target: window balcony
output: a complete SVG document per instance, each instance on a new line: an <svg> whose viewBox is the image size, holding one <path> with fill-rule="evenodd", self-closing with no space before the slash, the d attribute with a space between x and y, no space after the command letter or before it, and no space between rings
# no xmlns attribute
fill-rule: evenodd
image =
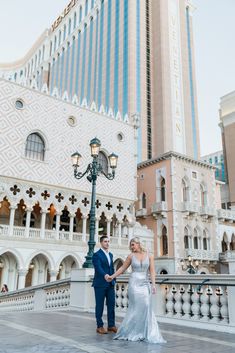
<svg viewBox="0 0 235 353"><path fill-rule="evenodd" d="M145 208L143 208L136 211L136 217L139 218L146 218L147 214L147 209Z"/></svg>
<svg viewBox="0 0 235 353"><path fill-rule="evenodd" d="M219 257L219 255L217 251L213 250L195 249L186 249L184 253L184 257L186 258L190 255L191 255L193 259L203 261L218 261Z"/></svg>
<svg viewBox="0 0 235 353"><path fill-rule="evenodd" d="M151 212L153 216L160 215L165 215L165 212L167 212L167 202L165 201L160 201L162 202L157 202L152 205Z"/></svg>
<svg viewBox="0 0 235 353"><path fill-rule="evenodd" d="M220 253L219 254L219 260L222 262L227 262L231 260L233 260L234 262L235 258L235 250L228 250L228 251Z"/></svg>
<svg viewBox="0 0 235 353"><path fill-rule="evenodd" d="M206 205L205 206L201 206L199 209L199 213L200 215L208 218L210 217L214 217L216 214L216 210L213 208Z"/></svg>
<svg viewBox="0 0 235 353"><path fill-rule="evenodd" d="M235 212L230 210L220 209L218 210L217 211L217 216L219 220L224 221L229 221L231 223L235 222Z"/></svg>
<svg viewBox="0 0 235 353"><path fill-rule="evenodd" d="M199 212L199 208L197 203L189 202L190 201L186 201L182 202L182 211L188 213L188 215L191 214L197 214Z"/></svg>

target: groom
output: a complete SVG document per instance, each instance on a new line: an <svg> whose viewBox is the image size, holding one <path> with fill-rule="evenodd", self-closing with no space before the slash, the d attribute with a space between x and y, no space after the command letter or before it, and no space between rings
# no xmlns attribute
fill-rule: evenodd
<svg viewBox="0 0 235 353"><path fill-rule="evenodd" d="M109 251L109 240L108 236L104 235L100 237L100 243L101 247L98 251L94 253L92 260L95 271L93 282L92 286L94 287L95 295L96 306L95 311L97 326L96 332L100 334L106 334L109 332L117 333L117 329L115 325L115 293L114 289L115 281L113 280L108 282L109 278L114 272L113 259L113 255ZM104 324L102 319L105 299L106 299L107 311L108 326L107 331L103 326Z"/></svg>

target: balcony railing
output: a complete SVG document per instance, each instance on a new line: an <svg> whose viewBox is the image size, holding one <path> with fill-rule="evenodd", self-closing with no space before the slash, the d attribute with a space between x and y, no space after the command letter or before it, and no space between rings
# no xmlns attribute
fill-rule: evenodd
<svg viewBox="0 0 235 353"><path fill-rule="evenodd" d="M160 214L158 213L162 214L160 213L165 212L167 211L167 203L166 201L162 201L160 202L154 203L152 206L151 210L153 215L156 214Z"/></svg>
<svg viewBox="0 0 235 353"><path fill-rule="evenodd" d="M193 249L192 249L186 249L184 253L185 258L186 258L190 255L196 260L214 261L218 261L219 257L219 255L218 251L214 250Z"/></svg>
<svg viewBox="0 0 235 353"><path fill-rule="evenodd" d="M153 307L159 321L168 323L220 331L235 333L235 308L234 304L235 288L235 275L190 275L158 275L156 283L157 285L157 294L153 298ZM93 270L89 271L81 269L72 272L72 278L34 287L26 288L22 290L0 294L0 311L33 311L62 309L75 307L81 310L94 311L95 307L94 294L91 285ZM128 274L119 278L116 285L116 306L117 314L124 315L128 307ZM81 296L76 294L81 292Z"/></svg>
<svg viewBox="0 0 235 353"><path fill-rule="evenodd" d="M201 206L199 209L199 213L201 216L210 217L214 217L216 214L216 210L214 208L207 206Z"/></svg>
<svg viewBox="0 0 235 353"><path fill-rule="evenodd" d="M235 222L235 212L230 210L220 209L218 210L217 211L217 216L219 220L225 220Z"/></svg>
<svg viewBox="0 0 235 353"><path fill-rule="evenodd" d="M186 202L182 202L182 208L181 208L183 212L187 212L189 214L195 214L199 213L199 208L197 203L190 202L188 201L184 201Z"/></svg>
<svg viewBox="0 0 235 353"><path fill-rule="evenodd" d="M144 219L147 215L147 209L145 208L143 208L136 211L136 217L138 218L143 217Z"/></svg>
<svg viewBox="0 0 235 353"><path fill-rule="evenodd" d="M235 250L228 250L228 251L220 253L219 254L219 260L223 262L226 262L230 260L235 260Z"/></svg>

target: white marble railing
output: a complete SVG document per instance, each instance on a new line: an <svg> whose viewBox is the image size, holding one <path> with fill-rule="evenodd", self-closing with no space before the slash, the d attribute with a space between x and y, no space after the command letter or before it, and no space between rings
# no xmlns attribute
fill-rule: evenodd
<svg viewBox="0 0 235 353"><path fill-rule="evenodd" d="M220 261L224 261L235 260L235 250L228 250L228 251L221 253L219 253L219 259Z"/></svg>
<svg viewBox="0 0 235 353"><path fill-rule="evenodd" d="M193 249L186 249L184 252L184 257L186 258L190 255L196 260L205 260L218 261L219 257L219 253L217 251L213 250L194 249Z"/></svg>
<svg viewBox="0 0 235 353"><path fill-rule="evenodd" d="M200 212L199 211L199 208L197 203L190 202L188 201L184 201L186 202L182 202L182 204L181 208L183 212L196 213Z"/></svg>
<svg viewBox="0 0 235 353"><path fill-rule="evenodd" d="M205 205L206 206L201 206L199 209L199 211L200 215L205 216L212 217L216 215L216 211L215 208L210 207Z"/></svg>
<svg viewBox="0 0 235 353"><path fill-rule="evenodd" d="M147 209L145 208L141 208L143 209L136 210L136 217L146 217L147 215Z"/></svg>
<svg viewBox="0 0 235 353"><path fill-rule="evenodd" d="M235 222L235 212L230 210L223 209L219 209L218 211L217 209L217 216L219 220L227 220Z"/></svg>
<svg viewBox="0 0 235 353"><path fill-rule="evenodd" d="M153 298L153 303L154 309L159 321L195 327L235 333L235 308L234 304L235 290L235 275L159 275L156 281L157 287L157 294ZM93 269L82 269L73 271L72 275L72 279L63 280L44 285L28 288L21 290L0 295L0 311L48 310L61 309L70 307L74 307L84 311L94 311L95 306L93 289L91 285L93 273ZM128 274L119 278L116 284L116 310L118 315L124 315L128 307Z"/></svg>

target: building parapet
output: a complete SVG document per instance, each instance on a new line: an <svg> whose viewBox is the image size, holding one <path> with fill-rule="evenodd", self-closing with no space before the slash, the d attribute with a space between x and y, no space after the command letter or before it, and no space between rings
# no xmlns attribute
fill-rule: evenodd
<svg viewBox="0 0 235 353"><path fill-rule="evenodd" d="M184 252L184 256L186 259L189 255L193 257L193 259L201 261L218 261L219 257L219 255L218 251L214 250L195 249L186 249Z"/></svg>
<svg viewBox="0 0 235 353"><path fill-rule="evenodd" d="M230 210L220 209L218 210L217 211L217 215L218 219L224 221L226 220L231 222L231 223L235 222L235 212Z"/></svg>
<svg viewBox="0 0 235 353"><path fill-rule="evenodd" d="M228 250L228 251L220 253L219 254L219 260L222 262L227 262L231 260L235 261L235 251L233 250Z"/></svg>

